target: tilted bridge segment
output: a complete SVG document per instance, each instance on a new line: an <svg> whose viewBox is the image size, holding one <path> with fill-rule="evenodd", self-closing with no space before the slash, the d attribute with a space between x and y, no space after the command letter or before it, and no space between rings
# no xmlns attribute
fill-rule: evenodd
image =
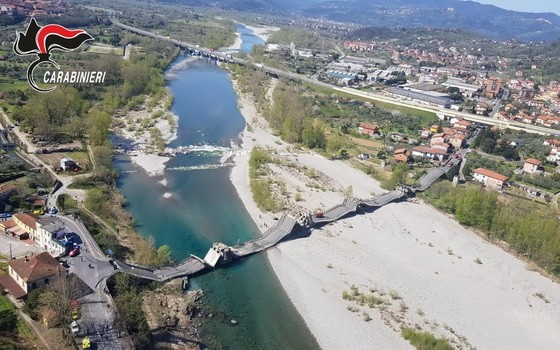
<svg viewBox="0 0 560 350"><path fill-rule="evenodd" d="M309 213L301 212L295 218L285 212L278 221L261 235L242 243L232 246L222 243L214 243L203 259L194 255L176 264L156 269L117 261L112 261L116 269L141 278L163 282L174 279L191 276L211 270L218 265L225 265L242 258L261 252L278 244L300 229L309 229L327 224L358 213L359 209L372 209L379 208L393 202L398 202L413 196L417 193L425 190L449 171L460 164L460 160L451 159L441 167L434 169L421 178L417 187L400 184L392 191L367 199L362 199L351 197L345 198L342 203L324 211L320 217Z"/></svg>
<svg viewBox="0 0 560 350"><path fill-rule="evenodd" d="M302 212L296 218L285 212L277 222L261 235L250 240L233 246L229 246L223 243L214 243L204 258L192 256L176 264L156 269L117 261L112 263L122 272L146 279L163 282L174 279L196 275L213 269L218 265L226 265L236 260L261 252L278 244L300 229L309 229L339 220L349 215L357 213L359 208L377 208L413 196L417 189L409 186L400 185L394 190L369 199L361 199L350 197L345 198L342 204L336 206L324 212L323 217L319 218L311 214Z"/></svg>

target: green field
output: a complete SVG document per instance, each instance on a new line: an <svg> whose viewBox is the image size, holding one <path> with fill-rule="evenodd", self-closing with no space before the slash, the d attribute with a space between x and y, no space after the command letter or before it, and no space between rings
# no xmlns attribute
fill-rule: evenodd
<svg viewBox="0 0 560 350"><path fill-rule="evenodd" d="M16 81L14 82L0 82L0 91L18 90L24 90L28 88L29 86L27 82L21 81Z"/></svg>
<svg viewBox="0 0 560 350"><path fill-rule="evenodd" d="M335 91L327 88L309 84L304 84L310 87L316 91L324 93L329 95L334 93L338 96L354 100L373 103L377 107L381 109L390 110L396 110L408 115L431 119L437 118L436 113L416 109L411 107L406 107L386 102L382 102L372 99L348 93L340 91Z"/></svg>

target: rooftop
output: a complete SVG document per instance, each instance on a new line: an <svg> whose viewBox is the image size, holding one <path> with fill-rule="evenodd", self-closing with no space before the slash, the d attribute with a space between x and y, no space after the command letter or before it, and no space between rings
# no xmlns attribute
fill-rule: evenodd
<svg viewBox="0 0 560 350"><path fill-rule="evenodd" d="M367 129L375 130L378 129L378 126L374 124L366 123L359 123L359 127L361 127Z"/></svg>
<svg viewBox="0 0 560 350"><path fill-rule="evenodd" d="M478 168L474 170L473 169L473 173L477 173L488 177L491 178L502 181L505 181L509 178L506 176L493 171L483 168Z"/></svg>
<svg viewBox="0 0 560 350"><path fill-rule="evenodd" d="M14 218L19 220L20 221L25 225L35 230L38 217L34 215L30 214L28 214L22 213L24 214L17 214L13 216Z"/></svg>
<svg viewBox="0 0 560 350"><path fill-rule="evenodd" d="M9 291L9 292L14 298L19 299L23 297L27 294L23 288L9 275L5 275L0 277L0 283L3 287Z"/></svg>
<svg viewBox="0 0 560 350"><path fill-rule="evenodd" d="M15 185L9 184L4 185L0 186L0 195L12 192L14 190L17 188Z"/></svg>
<svg viewBox="0 0 560 350"><path fill-rule="evenodd" d="M61 272L61 268L57 260L52 257L49 253L45 252L36 255L27 256L13 260L8 263L12 268L20 277L23 281L28 282L34 281L56 275Z"/></svg>
<svg viewBox="0 0 560 350"><path fill-rule="evenodd" d="M533 158L528 158L523 162L530 164L539 166L540 164L541 166L541 161L537 159Z"/></svg>

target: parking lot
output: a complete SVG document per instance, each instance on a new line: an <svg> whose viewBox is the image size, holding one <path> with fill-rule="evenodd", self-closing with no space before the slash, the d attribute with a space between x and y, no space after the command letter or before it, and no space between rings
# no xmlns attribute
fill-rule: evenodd
<svg viewBox="0 0 560 350"><path fill-rule="evenodd" d="M33 244L32 240L27 240L23 241L14 238L7 234L1 233L0 236L0 254L8 259L10 256L10 247L11 245L12 256L17 258L26 255L30 255L33 253L40 253L45 251Z"/></svg>

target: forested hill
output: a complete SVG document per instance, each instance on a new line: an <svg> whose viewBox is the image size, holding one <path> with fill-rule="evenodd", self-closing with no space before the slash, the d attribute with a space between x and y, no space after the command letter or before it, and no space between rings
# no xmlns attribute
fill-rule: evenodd
<svg viewBox="0 0 560 350"><path fill-rule="evenodd" d="M305 17L324 18L336 21L356 23L369 26L390 27L427 27L447 29L465 29L489 37L499 39L516 39L524 41L548 41L560 38L560 17L552 13L528 13L505 10L492 5L484 5L473 1L445 0L352 0L348 1L329 1L316 3L300 11Z"/></svg>
<svg viewBox="0 0 560 350"><path fill-rule="evenodd" d="M226 10L230 10L242 12L250 12L268 14L286 15L292 13L297 10L314 4L316 0L217 0L159 0L162 2L181 4L196 7L211 7Z"/></svg>

